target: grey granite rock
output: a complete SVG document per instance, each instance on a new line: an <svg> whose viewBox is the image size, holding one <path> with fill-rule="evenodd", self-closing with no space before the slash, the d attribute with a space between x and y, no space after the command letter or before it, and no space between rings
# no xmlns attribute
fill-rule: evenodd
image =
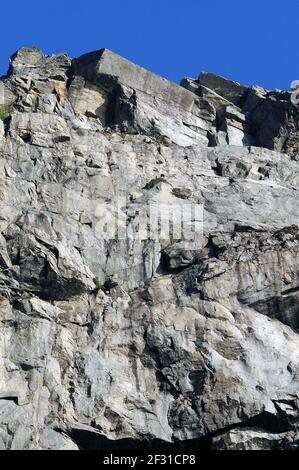
<svg viewBox="0 0 299 470"><path fill-rule="evenodd" d="M13 56L7 76L2 78L2 110L0 128L0 449L92 449L154 445L158 443L216 449L298 449L299 389L299 301L298 109L290 102L288 93L243 86L212 74L203 73L199 80L183 79L181 87L153 74L104 49L71 61L66 55L46 56L38 49L22 49ZM173 229L187 207L203 207L203 224L190 246ZM163 208L172 208L172 231L154 236L142 236L149 208L157 210L163 227ZM200 215L193 215L192 224L201 222ZM116 217L120 233L114 233Z"/></svg>
<svg viewBox="0 0 299 470"><path fill-rule="evenodd" d="M293 105L291 101L291 93L277 90L269 91L257 86L243 86L238 83L210 73L202 72L197 81L187 77L182 80L181 85L199 96L208 100L217 109L216 129L212 129L211 145L225 145L225 143L232 145L253 145L287 153L295 158L299 155L298 142L299 133L298 124L299 120L298 107Z"/></svg>
<svg viewBox="0 0 299 470"><path fill-rule="evenodd" d="M117 125L133 134L141 132L156 136L163 136L180 145L187 146L197 143L208 144L208 134L215 120L215 111L213 106L207 102L196 97L193 93L150 72L105 49L98 52L87 54L73 61L72 71L74 76L70 89L70 100L75 110L84 113L88 116L99 117L104 124Z"/></svg>
<svg viewBox="0 0 299 470"><path fill-rule="evenodd" d="M286 433L276 433L266 432L258 428L254 428L250 429L240 429L231 431L214 439L213 442L213 450L277 450L296 450L298 447L298 434L294 431L290 431Z"/></svg>
<svg viewBox="0 0 299 470"><path fill-rule="evenodd" d="M67 73L71 65L71 59L65 54L60 54L49 56L45 56L42 51L36 48L22 48L15 53L12 57L8 73L9 76L33 76L43 80L46 78L51 78L59 80L65 80L67 77Z"/></svg>

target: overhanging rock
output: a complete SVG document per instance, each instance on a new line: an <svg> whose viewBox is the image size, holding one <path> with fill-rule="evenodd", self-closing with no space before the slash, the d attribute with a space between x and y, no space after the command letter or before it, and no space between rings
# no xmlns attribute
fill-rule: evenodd
<svg viewBox="0 0 299 470"><path fill-rule="evenodd" d="M208 144L208 135L215 123L215 108L204 99L198 97L193 93L134 64L106 49L84 55L73 61L73 73L74 77L69 92L69 97L76 111L90 116L99 117L105 125L119 125L124 127L132 133L148 133L152 135L163 136L178 144L187 146L196 143ZM89 99L92 94L93 100Z"/></svg>

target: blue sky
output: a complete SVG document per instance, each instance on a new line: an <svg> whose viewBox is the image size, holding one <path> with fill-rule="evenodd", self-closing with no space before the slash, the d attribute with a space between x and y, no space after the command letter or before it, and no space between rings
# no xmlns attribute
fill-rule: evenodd
<svg viewBox="0 0 299 470"><path fill-rule="evenodd" d="M197 77L201 70L210 71L249 85L258 84L268 88L289 88L291 80L299 79L298 54L298 36L299 4L298 0L253 0L249 1L231 0L184 0L86 0L82 1L56 0L41 2L41 0L3 1L1 5L0 52L0 75L6 72L10 55L21 46L35 46L40 48L46 53L68 52L73 58L86 52L106 47L142 66L178 83L183 76Z"/></svg>

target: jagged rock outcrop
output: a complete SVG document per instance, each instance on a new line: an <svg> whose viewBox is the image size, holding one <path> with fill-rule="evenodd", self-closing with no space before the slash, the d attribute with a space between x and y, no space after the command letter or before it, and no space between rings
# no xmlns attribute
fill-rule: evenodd
<svg viewBox="0 0 299 470"><path fill-rule="evenodd" d="M283 92L279 90L269 91L257 86L249 87L243 86L237 83L212 74L203 72L196 81L189 78L183 79L181 84L199 96L208 99L215 107L217 111L217 118L216 131L212 138L213 145L252 145L266 148L280 152L285 152L296 158L299 150L298 144L299 140L298 127L299 116L298 107L293 106L289 92Z"/></svg>
<svg viewBox="0 0 299 470"><path fill-rule="evenodd" d="M290 93L243 86L206 72L197 80L183 79L181 87L153 74L104 49L73 60L64 54L48 57L36 49L22 49L13 55L7 76L1 78L0 137L0 449L87 449L159 444L214 449L298 449L299 394L299 227L298 108L290 101ZM156 238L137 236L146 208L173 205L177 218L184 204L203 207L203 231L191 248L170 235ZM127 237L105 236L99 228L112 229L116 214Z"/></svg>

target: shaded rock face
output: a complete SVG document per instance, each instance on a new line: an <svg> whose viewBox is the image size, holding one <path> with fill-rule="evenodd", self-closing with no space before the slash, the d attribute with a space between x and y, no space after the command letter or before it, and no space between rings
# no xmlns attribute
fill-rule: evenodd
<svg viewBox="0 0 299 470"><path fill-rule="evenodd" d="M252 145L266 148L280 152L285 152L296 158L299 152L299 130L298 126L299 118L298 108L292 105L289 92L269 91L259 87L246 87L237 83L209 73L203 72L196 81L185 77L180 84L201 97L209 100L217 110L216 127L211 138L212 145Z"/></svg>
<svg viewBox="0 0 299 470"><path fill-rule="evenodd" d="M0 169L0 449L82 449L133 448L137 445L221 449L298 449L299 389L299 307L298 108L291 103L290 93L247 87L204 72L198 80L184 79L179 87L103 49L71 61L65 54L47 57L36 49L22 49L13 56L7 76L1 78ZM203 207L203 234L191 249L172 237L136 238L138 214L149 205L175 205L178 211L185 202ZM105 230L110 230L118 212L131 237L104 236L99 229L105 216ZM124 198L119 209L119 194Z"/></svg>

